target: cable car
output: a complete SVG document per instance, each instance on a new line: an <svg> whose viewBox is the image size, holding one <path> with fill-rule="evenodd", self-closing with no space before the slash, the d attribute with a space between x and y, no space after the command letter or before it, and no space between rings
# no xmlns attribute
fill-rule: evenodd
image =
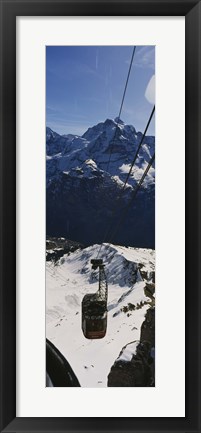
<svg viewBox="0 0 201 433"><path fill-rule="evenodd" d="M82 301L82 328L84 336L89 339L98 339L102 338L106 335L107 325L107 293L108 289L106 277L104 269L103 259L91 259L92 269L96 269L99 268L99 287L97 292L85 295Z"/></svg>

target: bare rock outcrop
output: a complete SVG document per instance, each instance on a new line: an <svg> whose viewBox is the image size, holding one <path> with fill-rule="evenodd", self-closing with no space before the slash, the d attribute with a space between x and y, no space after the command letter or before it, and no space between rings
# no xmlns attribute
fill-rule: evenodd
<svg viewBox="0 0 201 433"><path fill-rule="evenodd" d="M150 307L147 311L144 322L142 323L141 330L140 341L132 342L124 346L119 356L111 368L108 378L108 387L151 387L155 386L155 307Z"/></svg>

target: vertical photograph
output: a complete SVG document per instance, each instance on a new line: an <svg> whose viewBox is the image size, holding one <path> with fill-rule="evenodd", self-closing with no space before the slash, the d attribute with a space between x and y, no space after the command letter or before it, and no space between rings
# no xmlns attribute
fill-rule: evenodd
<svg viewBox="0 0 201 433"><path fill-rule="evenodd" d="M46 387L81 387L88 388L125 387L155 387L155 46L46 46L46 312Z"/></svg>

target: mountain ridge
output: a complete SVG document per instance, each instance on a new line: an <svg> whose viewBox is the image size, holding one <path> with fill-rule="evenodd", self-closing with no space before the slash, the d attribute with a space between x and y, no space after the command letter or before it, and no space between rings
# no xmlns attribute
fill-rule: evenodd
<svg viewBox="0 0 201 433"><path fill-rule="evenodd" d="M127 125L120 119L107 119L90 128L81 136L71 134L59 135L47 126L46 133L46 140L47 158L46 162L47 196L47 234L55 236L67 236L86 245L100 241L109 223L111 224L111 216L114 210L114 200L118 205L118 212L125 207L131 198L133 192L154 152L155 142L155 137L151 136L145 137L131 175L125 188L124 183L142 136L142 132L137 132L132 125ZM135 201L128 214L128 220L131 225L135 213L135 227L133 233L130 237L128 227L123 227L121 236L116 238L116 242L139 246L154 247L154 199L155 169L153 165L146 177ZM124 194L120 193L124 187Z"/></svg>

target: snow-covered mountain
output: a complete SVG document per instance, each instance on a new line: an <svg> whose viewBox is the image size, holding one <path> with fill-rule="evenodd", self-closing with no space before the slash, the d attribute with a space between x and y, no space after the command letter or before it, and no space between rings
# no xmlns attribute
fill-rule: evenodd
<svg viewBox="0 0 201 433"><path fill-rule="evenodd" d="M136 353L136 348L142 333L141 326L149 309L153 307L154 295L149 295L149 287L154 287L155 275L155 251L150 249L126 248L126 247L104 244L101 249L99 258L103 258L108 281L108 322L106 336L100 340L89 340L84 337L81 327L81 303L85 294L96 292L98 288L98 276L97 271L92 271L90 262L92 258L96 258L100 245L94 245L65 255L55 264L49 260L46 264L46 335L67 359L74 371L82 387L106 387L109 373L111 386L115 386L115 373L120 361L128 371L125 363L130 361ZM143 335L143 340L148 340L147 336ZM120 386L132 386L125 383ZM113 365L112 374L110 371Z"/></svg>
<svg viewBox="0 0 201 433"><path fill-rule="evenodd" d="M114 120L109 119L90 128L80 137L76 135L69 134L61 136L47 127L46 138L47 161L46 165L47 189L47 234L54 236L64 236L87 245L102 241L106 231L110 225L114 227L123 209L132 197L133 189L141 177L154 151L155 143L155 138L149 135L145 138L131 175L122 195L122 188L131 164L142 136L142 132L137 132L132 125L127 125L118 118ZM122 225L120 231L113 240L118 243L149 247L154 247L154 197L155 169L153 166L146 177L142 186L129 210L126 220Z"/></svg>

